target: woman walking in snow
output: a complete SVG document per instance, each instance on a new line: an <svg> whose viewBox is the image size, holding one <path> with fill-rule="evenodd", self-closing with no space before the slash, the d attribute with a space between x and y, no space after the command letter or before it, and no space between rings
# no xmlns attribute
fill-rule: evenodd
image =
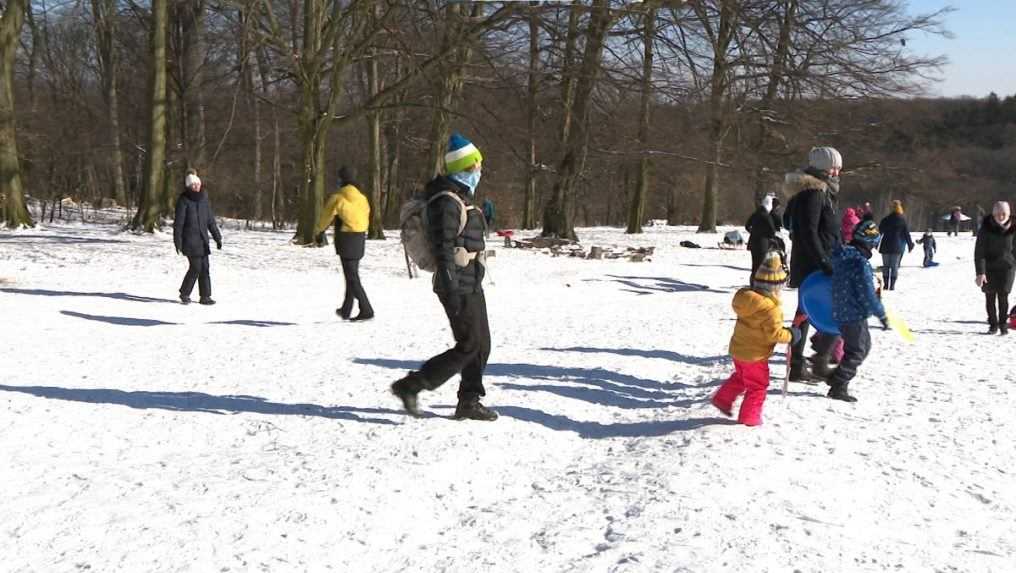
<svg viewBox="0 0 1016 573"><path fill-rule="evenodd" d="M216 303L211 297L210 269L209 262L210 249L209 232L214 240L218 249L222 249L222 238L206 193L202 191L202 183L194 170L190 170L185 179L185 190L177 199L173 229L175 247L177 254L182 254L188 258L189 266L179 290L179 298L184 305L191 302L190 295L196 282L198 282L200 299L198 304L211 305Z"/></svg>
<svg viewBox="0 0 1016 573"><path fill-rule="evenodd" d="M976 240L974 253L976 276L975 282L985 294L989 327L988 334L1007 335L1008 296L1012 289L1016 272L1016 254L1014 254L1014 236L1016 229L1013 224L1009 202L1000 201L994 204L992 214L984 219Z"/></svg>
<svg viewBox="0 0 1016 573"><path fill-rule="evenodd" d="M749 234L748 247L751 253L751 277L762 263L767 253L772 247L772 242L776 235L778 229L771 214L774 199L772 195L766 195L756 210L747 221L745 227Z"/></svg>
<svg viewBox="0 0 1016 573"><path fill-rule="evenodd" d="M895 290L896 283L902 258L904 253L904 248L908 252L913 250L914 245L904 214L902 203L898 200L892 201L893 211L879 222L878 229L882 237L879 249L883 259L883 284L887 290Z"/></svg>

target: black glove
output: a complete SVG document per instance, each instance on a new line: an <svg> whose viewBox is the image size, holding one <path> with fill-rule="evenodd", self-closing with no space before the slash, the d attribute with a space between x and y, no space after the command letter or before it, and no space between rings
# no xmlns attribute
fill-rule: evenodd
<svg viewBox="0 0 1016 573"><path fill-rule="evenodd" d="M819 263L822 272L826 275L832 276L833 270L831 263L826 259L822 259Z"/></svg>
<svg viewBox="0 0 1016 573"><path fill-rule="evenodd" d="M879 320L883 328L883 330L889 330L890 328L890 323L888 317L884 316L883 317L879 317Z"/></svg>
<svg viewBox="0 0 1016 573"><path fill-rule="evenodd" d="M222 242L221 240L217 240L216 243L217 249L220 250L222 249Z"/></svg>
<svg viewBox="0 0 1016 573"><path fill-rule="evenodd" d="M787 328L791 334L792 338L791 343L792 346L797 345L801 338L802 335L800 327L792 326Z"/></svg>

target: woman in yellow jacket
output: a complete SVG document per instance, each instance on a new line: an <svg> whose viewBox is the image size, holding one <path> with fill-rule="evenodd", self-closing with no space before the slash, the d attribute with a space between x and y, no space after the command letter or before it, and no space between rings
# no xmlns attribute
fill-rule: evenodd
<svg viewBox="0 0 1016 573"><path fill-rule="evenodd" d="M801 335L800 330L795 327L783 328L783 312L780 299L780 292L787 278L778 253L770 251L754 275L751 288L741 288L731 302L738 319L728 348L734 363L735 371L712 398L712 404L727 416L732 416L733 401L740 395L744 394L738 417L740 423L750 426L756 426L762 423L761 413L770 377L768 361L777 343L797 342Z"/></svg>
<svg viewBox="0 0 1016 573"><path fill-rule="evenodd" d="M359 264L364 255L366 234L370 219L370 208L367 199L354 183L355 174L351 168L344 166L339 170L340 189L328 199L317 225L315 235L322 234L334 220L335 228L334 245L340 258L346 284L345 296L341 307L335 311L341 317L348 320L352 314L354 298L359 305L359 313L350 320L361 321L372 319L374 312L359 277Z"/></svg>

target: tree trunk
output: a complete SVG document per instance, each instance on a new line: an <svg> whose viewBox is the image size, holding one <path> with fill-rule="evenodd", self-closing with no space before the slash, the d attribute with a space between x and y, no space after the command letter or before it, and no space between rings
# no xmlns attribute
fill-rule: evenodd
<svg viewBox="0 0 1016 573"><path fill-rule="evenodd" d="M3 220L8 228L18 228L24 226L34 226L25 202L22 184L16 138L15 113L15 100L13 86L17 47L26 12L27 0L8 0L0 20L0 196L3 206Z"/></svg>
<svg viewBox="0 0 1016 573"><path fill-rule="evenodd" d="M382 193L382 183L381 170L382 164L381 111L374 111L367 114L366 119L368 130L368 173L367 180L370 209L370 217L368 239L384 239ZM367 59L364 65L366 78L368 98L373 98L380 90L380 83L378 63L379 54L376 48L372 46L367 53Z"/></svg>
<svg viewBox="0 0 1016 573"><path fill-rule="evenodd" d="M166 94L167 90L166 45L168 14L168 0L152 0L151 57L151 92L148 141L148 147L145 159L145 172L141 199L132 226L136 230L153 232L158 224L161 213L160 200L164 172L166 137Z"/></svg>
<svg viewBox="0 0 1016 573"><path fill-rule="evenodd" d="M118 56L114 45L117 29L116 6L115 0L91 0L95 22L96 41L104 100L106 104L107 120L109 124L113 183L112 198L120 205L126 205L125 171L123 153L121 148L119 118L119 108L117 92L117 76L119 69Z"/></svg>
<svg viewBox="0 0 1016 573"><path fill-rule="evenodd" d="M203 94L203 70L206 53L205 37L205 9L204 0L186 0L180 8L181 26L181 82L183 139L186 156L186 167L196 169L203 169L206 165L206 145L205 114Z"/></svg>
<svg viewBox="0 0 1016 573"><path fill-rule="evenodd" d="M577 240L573 224L574 198L577 181L583 170L588 151L588 127L591 98L600 70L604 39L611 22L611 14L608 0L594 0L583 58L571 102L566 101L563 145L564 149L552 195L545 211L542 235Z"/></svg>
<svg viewBox="0 0 1016 573"><path fill-rule="evenodd" d="M450 50L450 55L444 59L439 68L442 75L435 104L429 140L430 148L424 174L423 180L429 180L441 172L450 134L450 115L460 97L464 83L464 68L471 56L472 51L469 44L465 43L454 49L450 47L462 41L463 4L451 1L445 9L445 21L446 25L442 41L441 52L446 54Z"/></svg>
<svg viewBox="0 0 1016 573"><path fill-rule="evenodd" d="M759 203L765 195L766 153L768 147L768 117L772 112L772 108L784 79L787 60L791 44L791 35L797 12L798 0L783 0L779 4L783 9L778 40L773 55L773 61L769 63L769 67L766 90L759 104L757 131L754 143L754 154L756 161L754 172L754 199Z"/></svg>
<svg viewBox="0 0 1016 573"><path fill-rule="evenodd" d="M651 175L651 164L649 156L645 154L648 146L650 115L650 106L652 94L652 78L656 21L656 7L651 7L644 18L644 31L643 40L644 46L642 88L638 137L641 151L637 184L630 207L628 220L627 233L633 234L642 232L642 224L645 219L645 212L649 188L649 179Z"/></svg>
<svg viewBox="0 0 1016 573"><path fill-rule="evenodd" d="M698 232L715 232L718 208L719 164L722 159L724 142L730 121L727 105L729 98L731 67L728 57L729 49L734 37L735 31L734 21L737 16L737 7L733 0L721 0L719 19L715 34L704 7L696 6L701 21L708 31L712 42L713 69L710 81L710 128L711 162L707 167L702 213Z"/></svg>
<svg viewBox="0 0 1016 573"><path fill-rule="evenodd" d="M528 128L529 162L525 184L522 229L532 229L537 226L536 205L538 168L537 163L536 135L538 114L537 101L537 87L540 50L539 49L539 26L538 9L536 3L531 3L529 18L529 67L527 108L528 106Z"/></svg>

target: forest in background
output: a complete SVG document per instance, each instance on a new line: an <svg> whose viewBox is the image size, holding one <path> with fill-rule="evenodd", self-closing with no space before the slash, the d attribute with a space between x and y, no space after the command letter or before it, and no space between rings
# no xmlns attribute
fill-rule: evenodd
<svg viewBox="0 0 1016 573"><path fill-rule="evenodd" d="M934 100L921 96L945 59L909 52L906 39L916 34L946 34L944 12L912 15L906 3L893 0L700 0L629 3L613 1L489 3L373 0L260 0L46 1L7 0L0 29L0 180L4 220L12 227L22 223L18 193L51 205L66 197L78 202L125 205L135 216L124 224L151 231L169 214L187 168L197 168L219 214L274 228L294 223L304 241L341 164L354 166L373 206L372 238L397 225L400 204L438 171L449 133L459 131L479 146L485 158L479 196L496 201L499 227L539 229L546 235L574 237L574 225L621 225L636 233L651 218L713 230L717 223L742 223L763 193L778 192L785 172L801 166L810 146L833 145L844 155L843 200L847 205L869 201L883 213L891 199L903 199L915 228L959 204L970 212L1012 195L1016 178L1016 96Z"/></svg>

